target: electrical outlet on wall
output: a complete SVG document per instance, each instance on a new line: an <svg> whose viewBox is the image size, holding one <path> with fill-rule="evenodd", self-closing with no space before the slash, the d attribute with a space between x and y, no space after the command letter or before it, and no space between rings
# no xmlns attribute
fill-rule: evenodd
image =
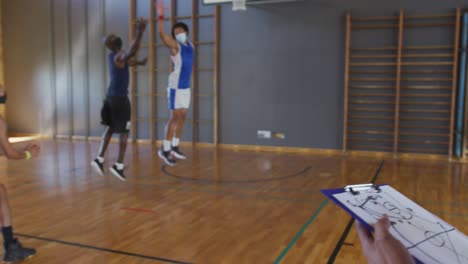
<svg viewBox="0 0 468 264"><path fill-rule="evenodd" d="M276 132L272 134L272 137L278 139L285 139L285 135L284 133Z"/></svg>
<svg viewBox="0 0 468 264"><path fill-rule="evenodd" d="M257 133L257 137L260 139L270 139L272 135L272 132L270 131L262 130L258 130Z"/></svg>
<svg viewBox="0 0 468 264"><path fill-rule="evenodd" d="M274 132L266 130L258 130L257 133L257 137L260 139L285 139L285 134L280 132Z"/></svg>

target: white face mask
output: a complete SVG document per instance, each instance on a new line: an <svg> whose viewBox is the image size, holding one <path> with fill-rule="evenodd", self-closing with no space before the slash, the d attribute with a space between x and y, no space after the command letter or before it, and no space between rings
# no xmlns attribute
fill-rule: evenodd
<svg viewBox="0 0 468 264"><path fill-rule="evenodd" d="M176 40L180 43L185 44L187 41L187 35L184 31L184 33L180 33L176 35Z"/></svg>

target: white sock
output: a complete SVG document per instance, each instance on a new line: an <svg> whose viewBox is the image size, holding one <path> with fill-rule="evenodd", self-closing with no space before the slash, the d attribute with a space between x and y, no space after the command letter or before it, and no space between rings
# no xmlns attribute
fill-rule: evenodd
<svg viewBox="0 0 468 264"><path fill-rule="evenodd" d="M104 162L104 158L99 156L96 158L100 163L103 163Z"/></svg>
<svg viewBox="0 0 468 264"><path fill-rule="evenodd" d="M178 147L180 142L180 139L175 137L173 137L172 142L172 146L174 147Z"/></svg>
<svg viewBox="0 0 468 264"><path fill-rule="evenodd" d="M164 151L166 152L171 150L171 142L168 140L164 140L163 143L163 151Z"/></svg>
<svg viewBox="0 0 468 264"><path fill-rule="evenodd" d="M120 163L115 163L116 166L118 170L123 170L124 168L124 164Z"/></svg>

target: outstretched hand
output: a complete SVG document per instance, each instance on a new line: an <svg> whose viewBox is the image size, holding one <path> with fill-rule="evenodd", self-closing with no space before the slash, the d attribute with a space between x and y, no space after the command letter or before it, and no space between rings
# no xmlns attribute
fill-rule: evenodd
<svg viewBox="0 0 468 264"><path fill-rule="evenodd" d="M33 158L37 158L39 156L40 152L40 146L36 144L30 144L25 147L24 151L29 151L31 154Z"/></svg>
<svg viewBox="0 0 468 264"><path fill-rule="evenodd" d="M148 23L146 19L142 18L138 18L136 21L136 26L138 31L139 30L141 32L145 31L146 27L147 27L147 23Z"/></svg>
<svg viewBox="0 0 468 264"><path fill-rule="evenodd" d="M156 7L157 13L158 16L160 17L164 17L165 13L164 0L155 0L155 2L154 2Z"/></svg>
<svg viewBox="0 0 468 264"><path fill-rule="evenodd" d="M374 225L375 233L371 234L365 227L358 222L356 222L357 230L362 246L365 255L369 263L374 264L384 264L391 263L410 264L414 264L414 260L405 247L389 232L390 222L387 216L385 216Z"/></svg>

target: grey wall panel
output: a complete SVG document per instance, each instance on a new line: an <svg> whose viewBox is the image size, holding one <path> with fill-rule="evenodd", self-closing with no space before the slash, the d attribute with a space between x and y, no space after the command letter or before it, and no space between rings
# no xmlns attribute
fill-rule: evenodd
<svg viewBox="0 0 468 264"><path fill-rule="evenodd" d="M192 107L188 110L187 115L187 119L184 125L184 130L183 134L181 138L184 141L191 141L192 139L192 113L194 110L194 108Z"/></svg>
<svg viewBox="0 0 468 264"><path fill-rule="evenodd" d="M88 49L89 77L88 77L90 93L89 92L90 117L89 121L90 127L90 136L100 136L103 130L103 126L99 123L101 122L100 112L107 88L106 77L108 73L104 71L105 67L103 59L106 53L102 40L103 35L101 23L102 6L100 1L92 0L88 0Z"/></svg>
<svg viewBox="0 0 468 264"><path fill-rule="evenodd" d="M169 73L167 72L159 72L157 73L156 74L156 80L155 87L157 92L160 93L165 93L167 92L168 80ZM163 65L159 66L162 67L169 68L169 66L167 60L166 61L165 66L162 62Z"/></svg>
<svg viewBox="0 0 468 264"><path fill-rule="evenodd" d="M157 138L160 139L164 139L165 137L165 123L160 123L162 122L158 123L155 126L157 130Z"/></svg>
<svg viewBox="0 0 468 264"><path fill-rule="evenodd" d="M149 139L150 137L150 123L146 121L142 122L141 121L137 121L137 132L136 134L138 139Z"/></svg>
<svg viewBox="0 0 468 264"><path fill-rule="evenodd" d="M168 100L166 96L162 97L158 97L156 101L155 102L155 108L157 112L158 115L156 116L159 118L168 118L170 113L168 109Z"/></svg>
<svg viewBox="0 0 468 264"><path fill-rule="evenodd" d="M136 92L138 95L137 102L132 105L136 110L138 119L142 118L145 120L137 120L137 138L142 139L150 139L150 129L151 125L150 114L150 105L151 99L150 95L149 66L149 60L147 65L137 67L136 82ZM150 14L149 6L150 0L136 0L136 17L149 18ZM137 59L149 58L149 31L150 25L148 25L145 33L142 39L143 46L137 54Z"/></svg>
<svg viewBox="0 0 468 264"><path fill-rule="evenodd" d="M70 24L71 32L71 44L72 74L72 84L71 88L73 95L73 129L74 127L73 135L86 136L87 134L88 119L87 112L88 105L87 92L87 80L88 78L86 69L87 43L86 19L85 0L73 0L70 7L72 11L70 19L71 25Z"/></svg>
<svg viewBox="0 0 468 264"><path fill-rule="evenodd" d="M220 139L222 143L235 144L251 144L329 148L340 148L342 143L344 49L344 11L350 8L358 15L384 15L395 14L401 7L420 12L444 12L466 1L413 0L409 1L361 0L354 1L342 0L311 0L289 5L267 5L249 8L247 12L231 12L231 5L223 5L221 9L220 82ZM58 134L73 134L85 135L89 121L90 135L101 135L100 110L108 83L107 63L104 59L108 52L102 47L101 38L107 33L115 33L122 36L126 48L129 44L129 2L125 0L87 0L88 10L84 9L84 0L52 0L53 10L49 9L48 0L17 0L4 2L4 24L6 83L9 87L10 98L9 108L19 105L25 106L21 111L8 111L8 118L12 131L25 132L39 132L50 131L54 105L57 113ZM405 43L443 44L453 33L446 30L432 30L425 34L413 34L409 30L405 35ZM353 43L361 45L368 43L373 46L395 44L396 40L385 33L358 33ZM199 19L200 28L198 36L200 41L213 41L213 19ZM286 133L286 140L259 141L256 137L257 129L267 129ZM199 59L198 66L202 68L212 68L213 56L209 45L197 48ZM212 73L204 72L199 75L197 88L200 93L212 93ZM207 98L197 98L196 110L201 119L211 119L212 109ZM213 136L211 124L202 123L197 129L199 141L211 141ZM169 69L169 52L164 47L157 50L157 68ZM159 97L154 102L158 118L168 118L167 99ZM166 92L168 71L156 73L157 93ZM137 78L137 89L149 94L148 73L140 72ZM148 0L137 0L137 15L148 17ZM149 122L138 122L138 138L149 138ZM139 117L149 117L149 97L137 107ZM178 15L189 15L190 1L179 1ZM191 121L187 121L183 140L191 139ZM213 14L213 6L199 5L202 14ZM164 123L159 123L157 128L159 140L164 136ZM50 11L53 11L53 33L49 28ZM69 1L74 12L67 18L67 5ZM89 119L83 108L89 98ZM52 102L51 87L55 87L56 103ZM147 56L148 50L142 50L140 57ZM170 1L164 0L168 9ZM50 73L54 64L56 72ZM147 32L143 41L148 42ZM85 91L89 84L89 96ZM191 20L181 20L190 24ZM69 48L68 33L71 39ZM424 10L415 10L423 6Z"/></svg>
<svg viewBox="0 0 468 264"><path fill-rule="evenodd" d="M45 31L43 36L45 39L43 40L44 50L39 59L42 69L40 87L42 100L47 104L40 104L40 122L39 133L45 135L51 136L55 134L56 128L55 104L53 103L55 100L55 66L53 63L54 59L53 46L53 34L51 30L53 23L53 16L51 8L52 6L52 0L47 1L41 1L40 3L45 6L44 11L47 16L47 31ZM44 43L47 43L47 48L45 47ZM46 62L48 66L45 66Z"/></svg>
<svg viewBox="0 0 468 264"><path fill-rule="evenodd" d="M129 43L129 1L119 1L118 5L115 0L105 0L105 15L106 33L113 33L117 34L122 37L123 42L125 47L127 47Z"/></svg>
<svg viewBox="0 0 468 264"><path fill-rule="evenodd" d="M56 72L55 76L56 80L56 100L57 122L57 133L60 135L69 135L71 132L70 122L71 110L69 102L70 95L69 78L71 78L69 70L69 62L70 64L69 56L68 33L67 1L59 1L55 0L53 5L54 25L54 48Z"/></svg>
<svg viewBox="0 0 468 264"><path fill-rule="evenodd" d="M158 78L161 79L161 78L165 79L166 83L163 85L167 86L167 83L169 72L166 71L169 70L171 64L170 59L170 53L167 47L158 47L156 51L157 60L156 65L156 67L164 70L164 73L163 71L157 72ZM158 38L158 43L160 43L160 41Z"/></svg>
<svg viewBox="0 0 468 264"><path fill-rule="evenodd" d="M453 43L454 35L454 31L452 28L442 27L436 28L412 28L405 30L403 38L404 41L404 45L449 45Z"/></svg>
<svg viewBox="0 0 468 264"><path fill-rule="evenodd" d="M214 12L214 6L212 5L205 5L204 6L203 1L199 1L199 13L202 14L213 14Z"/></svg>
<svg viewBox="0 0 468 264"><path fill-rule="evenodd" d="M177 16L191 16L192 10L192 1L188 0L184 1L178 1L177 6L177 10L176 12Z"/></svg>
<svg viewBox="0 0 468 264"><path fill-rule="evenodd" d="M397 46L398 42L398 29L385 29L381 30L367 30L357 31L353 32L351 42L351 46L358 47L378 47L393 46Z"/></svg>
<svg viewBox="0 0 468 264"><path fill-rule="evenodd" d="M152 3L155 1L149 0L136 0L136 16L138 17L149 18L150 14L150 8L149 10L150 5L150 1Z"/></svg>
<svg viewBox="0 0 468 264"><path fill-rule="evenodd" d="M50 70L49 23L48 0L31 1L19 0L17 1L5 1L3 6L4 47L5 81L9 93L8 110L8 122L10 126L10 131L15 132L38 133L47 132L51 124L50 114L51 110L47 107L43 107L50 103L50 91L51 79Z"/></svg>
<svg viewBox="0 0 468 264"><path fill-rule="evenodd" d="M211 69L211 71L214 67L214 57L213 46L211 45L201 45L197 47L198 63L198 68L205 69ZM203 39L199 41L206 41ZM213 39L213 37L210 38Z"/></svg>
<svg viewBox="0 0 468 264"><path fill-rule="evenodd" d="M204 124L199 124L197 128L197 136L198 134L197 140L198 142L211 143L213 142L214 135L213 130L213 123L202 123Z"/></svg>
<svg viewBox="0 0 468 264"><path fill-rule="evenodd" d="M210 17L211 18L200 18L199 21L199 25L198 36L199 40L204 41L213 41L214 39L214 18ZM208 14L213 14L214 11L210 11L212 12Z"/></svg>
<svg viewBox="0 0 468 264"><path fill-rule="evenodd" d="M229 6L223 7L221 24L222 32L230 32L222 34L221 45L220 124L222 128L220 138L223 143L240 144L266 144L326 148L339 148L342 125L342 103L337 95L342 93L343 73L343 52L341 11L334 9L315 9L305 3L300 5L292 5L287 8L270 7L258 8L250 8L247 12L239 13L231 12ZM277 142L263 142L256 139L257 129L267 129L286 133L286 140Z"/></svg>
<svg viewBox="0 0 468 264"><path fill-rule="evenodd" d="M210 96L212 99L213 95L213 72L209 71L211 72L205 71L207 72L200 72L198 76L198 85L197 83L198 90L200 94L206 94Z"/></svg>
<svg viewBox="0 0 468 264"><path fill-rule="evenodd" d="M207 120L212 120L213 118L213 112L212 110L214 106L213 107L213 102L212 97L197 97L195 101L196 101L197 107L198 118L200 119Z"/></svg>

